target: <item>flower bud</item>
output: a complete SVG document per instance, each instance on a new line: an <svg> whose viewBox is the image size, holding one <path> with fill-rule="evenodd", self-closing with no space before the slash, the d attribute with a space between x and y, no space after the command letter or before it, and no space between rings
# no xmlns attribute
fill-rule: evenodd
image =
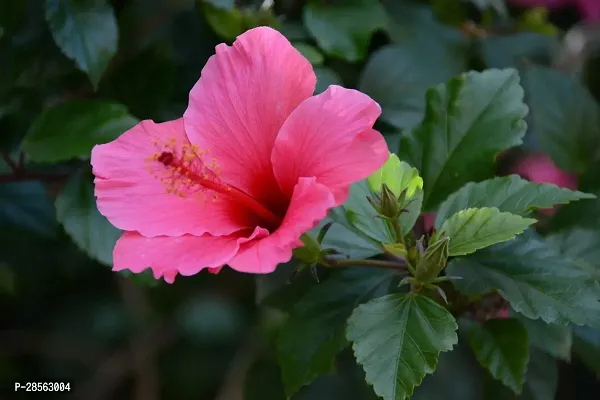
<svg viewBox="0 0 600 400"><path fill-rule="evenodd" d="M440 238L428 247L417 265L415 279L421 283L428 283L432 281L436 278L446 265L449 254L449 246L450 238L445 236Z"/></svg>

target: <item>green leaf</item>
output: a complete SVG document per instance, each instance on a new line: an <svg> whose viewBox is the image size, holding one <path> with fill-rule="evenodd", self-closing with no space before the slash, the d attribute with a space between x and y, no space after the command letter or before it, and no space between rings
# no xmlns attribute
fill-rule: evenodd
<svg viewBox="0 0 600 400"><path fill-rule="evenodd" d="M244 400L282 400L286 399L284 388L280 376L280 370L276 362L270 362L270 360L260 359L249 368L244 383Z"/></svg>
<svg viewBox="0 0 600 400"><path fill-rule="evenodd" d="M550 228L553 230L563 230L567 228L579 227L593 229L597 229L600 218L600 199L597 199L593 201L587 201L575 204L570 204L560 208L558 211L550 221ZM592 193L598 197L600 196L600 190L593 190Z"/></svg>
<svg viewBox="0 0 600 400"><path fill-rule="evenodd" d="M550 64L554 53L559 48L559 43L556 37L528 32L520 32L509 35L491 35L481 40L480 45L483 59L489 68L498 68L521 67L526 66L525 62L543 64Z"/></svg>
<svg viewBox="0 0 600 400"><path fill-rule="evenodd" d="M23 148L33 162L56 162L77 158L88 159L93 145L106 143L113 140L136 124L138 120L129 114L127 110L123 105L99 100L75 100L55 106L42 112L34 121L30 131L24 141Z"/></svg>
<svg viewBox="0 0 600 400"><path fill-rule="evenodd" d="M372 196L371 192L366 181L361 181L351 185L349 197L343 205L334 209L330 213L330 217L337 222L356 232L360 235L376 244L381 243L390 243L394 241L394 233L388 228L383 220L379 218L376 211L367 200L367 196Z"/></svg>
<svg viewBox="0 0 600 400"><path fill-rule="evenodd" d="M11 269L6 263L0 262L0 295L12 295L16 294L16 280L15 275Z"/></svg>
<svg viewBox="0 0 600 400"><path fill-rule="evenodd" d="M555 246L558 251L565 256L577 260L582 260L587 262L596 268L600 275L600 231L596 230L580 228L570 230L552 234L546 237L546 239L550 245Z"/></svg>
<svg viewBox="0 0 600 400"><path fill-rule="evenodd" d="M457 256L469 254L494 244L510 240L527 229L531 225L537 221L534 219L525 218L509 213L501 212L496 208L471 208L457 213L445 221L439 231L441 233L445 233L450 239L450 256Z"/></svg>
<svg viewBox="0 0 600 400"><path fill-rule="evenodd" d="M531 346L543 351L554 357L570 362L571 358L572 336L571 328L568 326L552 324L548 324L541 320L533 320L517 313L513 313L513 317L519 320L527 330Z"/></svg>
<svg viewBox="0 0 600 400"><path fill-rule="evenodd" d="M539 138L542 149L550 156L559 168L570 171L581 173L591 164L597 149L600 145L600 135L598 135L598 126L600 126L600 110L597 103L587 89L571 77L564 75L560 72L546 67L531 66L527 69L523 79L529 100L532 125Z"/></svg>
<svg viewBox="0 0 600 400"><path fill-rule="evenodd" d="M134 273L128 270L124 270L117 272L122 276L130 280L136 284L145 287L155 287L160 284L161 280L155 279L153 273L149 268L139 273ZM110 264L107 265L112 265L112 259ZM104 261L101 262L105 263Z"/></svg>
<svg viewBox="0 0 600 400"><path fill-rule="evenodd" d="M477 359L483 367L487 368L493 377L512 389L516 393L521 393L530 356L528 333L524 326L516 319L490 319L484 325L474 324L469 332L469 341Z"/></svg>
<svg viewBox="0 0 600 400"><path fill-rule="evenodd" d="M469 0L482 11L489 9L487 8L492 8L501 15L506 16L508 12L505 0Z"/></svg>
<svg viewBox="0 0 600 400"><path fill-rule="evenodd" d="M329 55L339 57L351 62L360 61L366 54L372 32L385 27L386 15L382 6L377 0L348 0L341 3L331 5L316 1L311 1L304 7L303 16L303 21L308 31L315 39L320 48Z"/></svg>
<svg viewBox="0 0 600 400"><path fill-rule="evenodd" d="M287 395L291 396L303 386L309 383L321 374L327 374L333 369L335 358L340 351L348 345L345 336L346 321L356 306L373 298L387 293L393 273L386 270L375 270L371 268L354 268L341 271L320 284L315 286L294 305L287 321L281 329L277 341L278 358Z"/></svg>
<svg viewBox="0 0 600 400"><path fill-rule="evenodd" d="M172 100L177 69L168 49L158 46L154 46L143 51L136 56L119 65L100 85L98 94L104 98L109 98L119 102L126 106L134 116L140 119L160 119L160 113ZM152 90L148 90L148 82L152 82Z"/></svg>
<svg viewBox="0 0 600 400"><path fill-rule="evenodd" d="M310 63L314 66L321 66L324 62L324 57L322 53L318 49L311 45L304 43L293 43L294 47L306 58L308 59Z"/></svg>
<svg viewBox="0 0 600 400"><path fill-rule="evenodd" d="M212 4L206 3L203 6L203 10L206 21L217 34L224 39L233 40L239 35L244 32L244 17L240 10L234 7L228 8L218 7Z"/></svg>
<svg viewBox="0 0 600 400"><path fill-rule="evenodd" d="M54 236L57 227L54 210L51 200L48 196L44 187L41 182L28 181L23 182L14 182L0 183L0 227L5 228L8 226L15 227L34 232L44 236Z"/></svg>
<svg viewBox="0 0 600 400"><path fill-rule="evenodd" d="M358 88L376 100L382 107L382 120L399 129L410 128L418 125L423 118L425 111L425 104L424 97L428 88L446 81L466 68L464 60L460 58L455 61L436 62L431 60L430 51L416 46L406 45L388 45L374 52L370 58L359 80Z"/></svg>
<svg viewBox="0 0 600 400"><path fill-rule="evenodd" d="M518 237L512 241L481 250L470 256L452 260L447 267L447 274L464 278L452 282L460 291L468 295L486 293L497 289L505 299L509 301L513 309L531 319L542 319L545 323L587 325L600 327L600 307L598 285L591 277L589 270L582 268L575 261L562 257L555 248L534 237Z"/></svg>
<svg viewBox="0 0 600 400"><path fill-rule="evenodd" d="M566 189L547 183L536 183L525 180L516 175L504 176L476 183L470 182L451 195L439 207L435 223L437 229L446 219L457 212L468 208L493 207L497 208L501 211L524 216L529 214L532 210L550 208L558 204L563 204L582 199L594 199L594 195Z"/></svg>
<svg viewBox="0 0 600 400"><path fill-rule="evenodd" d="M582 326L573 327L573 349L575 353L589 369L600 375L600 330Z"/></svg>
<svg viewBox="0 0 600 400"><path fill-rule="evenodd" d="M519 76L514 69L498 70L493 69L482 72L469 72L427 92L427 107L425 117L421 125L402 137L399 155L401 159L416 167L424 180L424 210L430 211L453 192L470 181L478 181L490 178L494 175L494 158L501 150L521 144L527 126L523 120L528 111L523 101L524 92L519 83Z"/></svg>
<svg viewBox="0 0 600 400"><path fill-rule="evenodd" d="M323 67L317 67L313 69L317 78L317 82L315 90L315 94L319 94L323 92L331 85L341 85L343 84L341 79L337 73L331 69Z"/></svg>
<svg viewBox="0 0 600 400"><path fill-rule="evenodd" d="M77 245L81 249L92 258L108 266L113 266L113 249L117 240L121 236L121 231L114 227L97 209L92 176L87 171L81 170L71 176L65 187L58 196L55 203L57 219L63 226L65 230Z"/></svg>
<svg viewBox="0 0 600 400"><path fill-rule="evenodd" d="M558 367L555 359L539 351L532 349L524 387L522 395L517 395L498 381L488 378L485 383L485 400L547 400L555 398L558 385Z"/></svg>
<svg viewBox="0 0 600 400"><path fill-rule="evenodd" d="M353 342L354 353L358 362L365 369L367 382L372 385L376 393L385 400L402 400L410 397L415 389L422 381L426 374L431 374L435 370L440 352L451 350L458 340L456 333L457 325L453 316L445 309L427 297L412 294L406 295L393 294L373 300L356 308L348 320L347 339Z"/></svg>
<svg viewBox="0 0 600 400"><path fill-rule="evenodd" d="M344 223L339 223L335 220L331 218L326 218L319 223L314 229L310 231L312 236L315 237L323 226L329 222L334 222L327 234L322 244L322 249L334 249L348 257L355 259L365 259L382 253L383 251L380 245L375 241L349 224L343 215ZM344 210L332 210L331 215L338 213L336 212L344 213Z"/></svg>
<svg viewBox="0 0 600 400"><path fill-rule="evenodd" d="M75 61L79 69L87 73L92 84L96 88L110 61L117 51L118 37L117 23L111 6L104 0L46 0L46 19L55 42L59 46L66 56Z"/></svg>

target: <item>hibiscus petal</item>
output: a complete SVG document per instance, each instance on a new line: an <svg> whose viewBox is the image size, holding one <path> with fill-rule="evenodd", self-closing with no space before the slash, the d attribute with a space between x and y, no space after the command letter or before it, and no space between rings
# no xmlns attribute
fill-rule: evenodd
<svg viewBox="0 0 600 400"><path fill-rule="evenodd" d="M334 195L337 205L343 203L347 197L350 184L365 178L382 166L389 155L385 141L380 133L371 128L381 112L379 105L364 93L331 85L324 93L307 99L294 110L281 129L276 139L272 156L274 172L280 186L285 194L291 193L299 177L316 177L318 182L329 187Z"/></svg>
<svg viewBox="0 0 600 400"><path fill-rule="evenodd" d="M257 228L248 236L242 236L238 234L223 236L212 236L207 234L200 236L186 235L177 237L161 236L149 238L143 236L136 232L125 232L117 242L113 253L114 259L114 272L127 269L135 273L139 273L150 267L156 279L164 276L167 282L172 282L177 273L188 276L196 274L205 268L214 273L219 271L222 266L232 259L242 244L254 239L266 236L268 232L261 228Z"/></svg>
<svg viewBox="0 0 600 400"><path fill-rule="evenodd" d="M274 233L267 237L242 244L237 254L229 263L230 267L240 272L259 273L269 273L274 271L278 264L288 262L291 258L293 249L303 245L299 239L302 234L316 226L326 216L328 211L334 204L334 198L329 188L316 182L316 178L301 178L294 189L291 201L285 217L281 225Z"/></svg>
<svg viewBox="0 0 600 400"><path fill-rule="evenodd" d="M237 187L268 206L277 195L278 186L273 175L271 163L271 152L276 135L287 117L301 102L313 94L316 82L316 78L311 65L290 43L282 34L268 27L259 27L248 31L238 37L232 46L221 44L216 47L216 54L210 58L203 69L199 80L190 92L189 105L184 115L185 127L191 142L204 149L210 149L221 168L221 176L225 182Z"/></svg>
<svg viewBox="0 0 600 400"><path fill-rule="evenodd" d="M175 194L166 193L167 186L155 177L164 172L157 169L163 167L158 161L152 162L146 160L160 149L159 145L174 137L176 146L189 145L184 129L182 119L158 124L151 121L143 121L112 142L94 147L91 160L95 177L95 191L99 211L116 227L128 231L136 231L145 236L156 236L160 235L175 236L186 234L202 235L207 232L216 235L229 234L241 229L253 227L250 215L242 208L232 203L228 198L220 197L213 204L210 192L197 191L183 198Z"/></svg>

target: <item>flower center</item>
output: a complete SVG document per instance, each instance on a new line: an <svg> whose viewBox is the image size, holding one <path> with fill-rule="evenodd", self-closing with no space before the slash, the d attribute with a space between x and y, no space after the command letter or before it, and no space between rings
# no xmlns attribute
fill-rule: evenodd
<svg viewBox="0 0 600 400"><path fill-rule="evenodd" d="M250 195L236 187L222 181L219 177L220 169L214 158L208 167L201 158L207 153L198 150L194 145L185 144L177 151L176 141L173 137L163 147L162 151L153 154L147 161L164 166L161 171L154 171L151 165L147 168L166 186L167 193L176 194L183 198L192 196L198 198L205 202L207 189L212 195L211 203L215 203L219 195L226 196L245 208L251 211L267 223L269 227L278 227L282 221L280 217L275 214Z"/></svg>

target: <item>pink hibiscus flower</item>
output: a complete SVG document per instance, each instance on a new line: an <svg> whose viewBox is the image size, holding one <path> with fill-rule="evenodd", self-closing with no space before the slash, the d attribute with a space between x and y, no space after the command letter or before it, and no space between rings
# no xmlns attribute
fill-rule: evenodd
<svg viewBox="0 0 600 400"><path fill-rule="evenodd" d="M261 26L240 35L232 46L220 44L203 69L199 80L191 91L189 104L183 118L158 124L148 120L140 123L111 143L96 146L91 153L98 209L116 227L125 231L114 248L114 271L128 269L137 274L150 266L155 277L172 283L177 273L187 276L195 274L204 268L216 273L226 264L237 271L255 273L270 273L279 264L290 260L293 249L302 245L299 237L325 217L329 209L343 203L347 198L350 184L365 178L380 167L387 160L388 150L382 135L371 128L381 112L379 105L363 93L332 85L322 94L312 97L317 80L310 64L278 31Z"/></svg>
<svg viewBox="0 0 600 400"><path fill-rule="evenodd" d="M567 172L558 168L549 156L541 153L529 155L517 161L510 169L510 173L515 173L528 180L533 182L544 183L549 183L572 190L577 190L578 186L578 175ZM541 213L548 215L554 214L557 210L556 206L555 208L540 210Z"/></svg>
<svg viewBox="0 0 600 400"><path fill-rule="evenodd" d="M511 0L512 4L531 7L536 6L543 6L549 9L557 8L569 5L575 5L579 10L583 18L591 22L596 22L600 21L600 0Z"/></svg>

